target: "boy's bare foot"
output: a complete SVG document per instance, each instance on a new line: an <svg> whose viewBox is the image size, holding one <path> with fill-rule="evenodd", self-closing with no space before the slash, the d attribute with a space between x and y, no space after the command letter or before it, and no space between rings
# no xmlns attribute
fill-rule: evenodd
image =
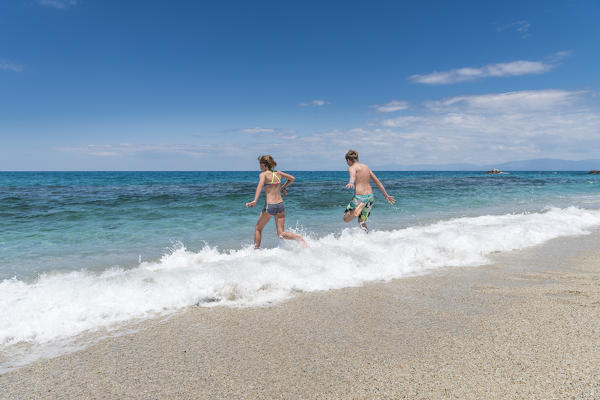
<svg viewBox="0 0 600 400"><path fill-rule="evenodd" d="M301 243L302 248L306 248L307 247L307 243L306 242L301 235L298 239Z"/></svg>
<svg viewBox="0 0 600 400"><path fill-rule="evenodd" d="M359 225L361 228L362 229L368 234L369 232L368 228L366 224L366 221L362 220L359 219Z"/></svg>

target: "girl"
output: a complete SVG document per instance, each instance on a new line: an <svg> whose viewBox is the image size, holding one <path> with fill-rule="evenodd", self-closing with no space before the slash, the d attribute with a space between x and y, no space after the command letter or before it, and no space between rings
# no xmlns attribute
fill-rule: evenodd
<svg viewBox="0 0 600 400"><path fill-rule="evenodd" d="M255 227L254 238L255 250L260 247L262 232L263 229L272 216L274 216L276 225L277 233L280 238L290 240L299 240L304 248L307 244L301 235L284 231L285 215L285 210L281 192L285 196L287 196L286 188L296 179L293 176L280 171L274 171L274 167L277 165L272 156L268 155L258 157L261 170L259 177L259 182L257 186L253 202L246 203L246 207L254 207L264 186L266 197L265 205L259 217ZM281 178L286 178L285 184L281 185Z"/></svg>

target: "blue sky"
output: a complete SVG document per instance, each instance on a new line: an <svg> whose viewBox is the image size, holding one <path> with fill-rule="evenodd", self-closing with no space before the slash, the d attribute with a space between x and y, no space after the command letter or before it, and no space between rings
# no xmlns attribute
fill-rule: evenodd
<svg viewBox="0 0 600 400"><path fill-rule="evenodd" d="M71 0L8 0L0 3L0 170L253 170L259 154L272 154L282 169L344 169L343 155L350 147L359 151L362 161L374 166L462 163L484 164L534 158L600 159L600 75L600 3L596 1L421 1L417 2L379 1L238 2Z"/></svg>

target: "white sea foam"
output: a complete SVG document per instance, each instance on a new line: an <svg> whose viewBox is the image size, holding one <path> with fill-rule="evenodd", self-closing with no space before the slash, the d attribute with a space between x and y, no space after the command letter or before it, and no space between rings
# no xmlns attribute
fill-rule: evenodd
<svg viewBox="0 0 600 400"><path fill-rule="evenodd" d="M13 279L0 282L0 349L25 343L41 344L68 339L87 331L116 326L128 320L164 314L195 304L206 306L219 305L244 306L262 305L288 298L296 291L313 291L355 286L374 280L387 280L421 273L444 266L471 266L486 264L489 253L525 248L557 237L590 233L589 229L600 225L600 210L587 210L570 207L563 209L552 208L542 213L516 214L452 219L425 226L417 226L391 231L376 231L366 235L357 229L348 229L337 235L333 234L309 241L309 248L303 249L289 241L278 248L256 251L250 248L233 251L220 251L208 245L196 254L180 247L155 262L145 262L132 269L114 268L99 274L84 271L45 274L32 284Z"/></svg>

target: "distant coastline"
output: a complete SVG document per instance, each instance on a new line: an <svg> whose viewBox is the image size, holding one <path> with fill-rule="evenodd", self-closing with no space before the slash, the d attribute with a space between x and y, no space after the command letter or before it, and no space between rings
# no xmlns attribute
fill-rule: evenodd
<svg viewBox="0 0 600 400"><path fill-rule="evenodd" d="M498 169L504 171L582 171L596 170L600 169L600 159L592 159L575 161L571 160L553 159L544 158L542 159L536 159L512 161L502 163L488 164L484 165L465 163L429 164L405 165L394 165L390 164L384 165L373 165L373 169L384 170L413 171L485 171L493 169Z"/></svg>
<svg viewBox="0 0 600 400"><path fill-rule="evenodd" d="M579 160L579 161L559 159L536 159L513 161L485 165L465 163L427 164L404 165L396 164L378 164L374 163L371 165L373 170L383 171L424 172L462 171L467 172L482 172L493 169L498 169L504 171L519 171L523 172L542 171L555 171L588 172L591 170L600 170L600 159ZM87 173L96 172L204 172L251 172L255 170L218 170L213 170L42 170L0 170L1 173L35 172L43 173L48 172L83 172ZM326 171L345 171L345 169L333 168L310 169L296 168L292 165L284 170L295 171L317 172Z"/></svg>

